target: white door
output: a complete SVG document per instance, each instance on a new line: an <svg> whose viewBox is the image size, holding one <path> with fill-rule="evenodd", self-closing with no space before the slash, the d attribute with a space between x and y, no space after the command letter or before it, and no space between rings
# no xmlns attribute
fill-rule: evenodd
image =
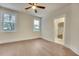
<svg viewBox="0 0 79 59"><path fill-rule="evenodd" d="M65 17L60 17L62 18L58 18L54 20L55 30L55 42L60 44L64 45L64 36L65 32L64 34L65 30L64 32L65 28Z"/></svg>

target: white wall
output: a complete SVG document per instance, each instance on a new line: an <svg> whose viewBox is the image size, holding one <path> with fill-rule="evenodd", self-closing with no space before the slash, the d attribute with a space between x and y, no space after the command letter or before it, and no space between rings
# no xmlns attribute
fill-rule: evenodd
<svg viewBox="0 0 79 59"><path fill-rule="evenodd" d="M72 10L71 17L72 15L71 20L71 28L70 26L71 30L71 35L70 33L71 37L70 35L71 39L70 43L71 43L70 47L73 49L79 54L79 4L72 4L71 7Z"/></svg>
<svg viewBox="0 0 79 59"><path fill-rule="evenodd" d="M9 12L16 13L17 14L16 25L16 32L11 33L13 32L9 33L5 32L0 32L0 43L13 42L14 41L25 40L29 39L38 38L40 37L40 32L33 32L32 28L33 30L33 22L34 18L38 18L37 17L31 16L24 13L19 12L6 9L7 8L0 8L0 12Z"/></svg>
<svg viewBox="0 0 79 59"><path fill-rule="evenodd" d="M70 9L70 5L63 7L53 12L52 11L48 14L50 15L48 15L44 18L42 20L42 34L43 38L45 38L49 40L50 41L54 41L55 37L54 23L54 20L58 18L59 17L63 17L61 16L66 15L65 18L66 16L66 21L67 25L66 26L66 31L65 35L67 35L67 37L64 37L67 39L66 42L68 45L69 43L68 39L69 41L70 39L69 34L70 28L69 30L70 26L69 28L70 22L70 12L71 14ZM67 41L68 41L68 42L67 43Z"/></svg>
<svg viewBox="0 0 79 59"><path fill-rule="evenodd" d="M41 36L42 34L42 38L46 39L50 41L53 41L54 37L54 31L53 26L54 28L53 19L50 19L49 15L44 18L42 18L42 29L41 34L42 32Z"/></svg>
<svg viewBox="0 0 79 59"><path fill-rule="evenodd" d="M65 23L65 46L69 47L70 48L74 51L79 54L79 4L71 4L67 6L66 6L55 11L54 12L50 12L48 17L48 14L45 19L44 17L42 20L42 34L43 38L44 38L50 41L54 41L55 36L53 35L55 35L54 30L54 19L62 16L63 15L65 15L66 18Z"/></svg>

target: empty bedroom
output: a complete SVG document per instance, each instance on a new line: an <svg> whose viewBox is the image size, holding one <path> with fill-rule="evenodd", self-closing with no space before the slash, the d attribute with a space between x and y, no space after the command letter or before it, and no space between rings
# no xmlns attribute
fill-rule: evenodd
<svg viewBox="0 0 79 59"><path fill-rule="evenodd" d="M77 3L0 3L0 56L78 56L79 54L79 4Z"/></svg>

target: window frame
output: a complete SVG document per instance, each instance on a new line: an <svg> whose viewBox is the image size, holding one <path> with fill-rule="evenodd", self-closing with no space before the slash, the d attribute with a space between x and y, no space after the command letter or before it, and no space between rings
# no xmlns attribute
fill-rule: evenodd
<svg viewBox="0 0 79 59"><path fill-rule="evenodd" d="M33 21L33 32L41 32L41 18L34 18ZM39 20L39 30L37 31L35 31L34 19L35 20Z"/></svg>
<svg viewBox="0 0 79 59"><path fill-rule="evenodd" d="M1 15L2 19L1 17L2 20L2 32L16 32L16 14L14 13L5 12L1 13ZM10 16L14 15L15 17L15 24L14 22L15 25L15 29L10 31L7 31L3 30L3 26L4 18L4 14L9 14Z"/></svg>

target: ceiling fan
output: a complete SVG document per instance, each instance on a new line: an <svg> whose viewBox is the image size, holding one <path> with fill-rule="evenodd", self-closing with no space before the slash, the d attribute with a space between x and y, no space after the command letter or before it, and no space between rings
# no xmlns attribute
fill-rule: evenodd
<svg viewBox="0 0 79 59"><path fill-rule="evenodd" d="M31 5L30 7L24 8L27 10L31 8L35 11L36 14L37 12L37 8L44 9L46 8L44 6L40 6L36 4L38 3L27 3Z"/></svg>

